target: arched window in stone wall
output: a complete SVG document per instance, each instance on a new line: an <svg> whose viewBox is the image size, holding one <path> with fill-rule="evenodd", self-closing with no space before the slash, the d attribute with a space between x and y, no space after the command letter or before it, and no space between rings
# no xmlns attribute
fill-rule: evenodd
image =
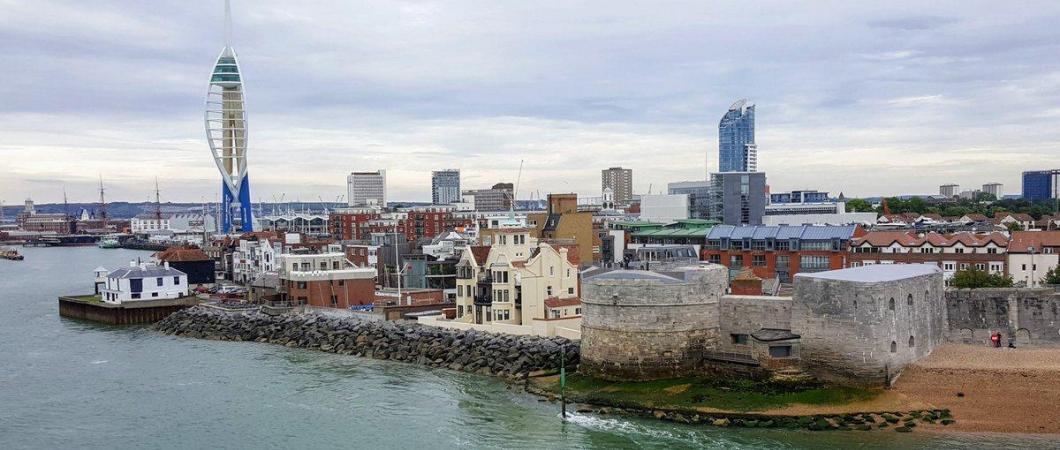
<svg viewBox="0 0 1060 450"><path fill-rule="evenodd" d="M924 295L924 299L927 303L931 297L930 290L925 290Z"/></svg>
<svg viewBox="0 0 1060 450"><path fill-rule="evenodd" d="M897 351L897 345L895 341L892 341L890 345L890 349L891 353L896 353Z"/></svg>
<svg viewBox="0 0 1060 450"><path fill-rule="evenodd" d="M913 304L913 295L910 293L907 298L907 305L912 306Z"/></svg>
<svg viewBox="0 0 1060 450"><path fill-rule="evenodd" d="M915 346L914 336L910 335L908 341L908 346L911 348Z"/></svg>
<svg viewBox="0 0 1060 450"><path fill-rule="evenodd" d="M895 309L895 300L893 297L889 299L888 306L891 311L894 311Z"/></svg>

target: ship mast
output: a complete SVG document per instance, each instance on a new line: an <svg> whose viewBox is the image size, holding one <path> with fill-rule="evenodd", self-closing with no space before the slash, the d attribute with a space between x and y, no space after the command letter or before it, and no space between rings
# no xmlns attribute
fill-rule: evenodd
<svg viewBox="0 0 1060 450"><path fill-rule="evenodd" d="M107 220L106 205L102 177L100 174L99 182L100 204L100 208L101 228L106 229L107 227Z"/></svg>
<svg viewBox="0 0 1060 450"><path fill-rule="evenodd" d="M157 177L156 176L155 183L155 195L156 193L155 216L156 221L161 228L162 218L160 199L160 194Z"/></svg>

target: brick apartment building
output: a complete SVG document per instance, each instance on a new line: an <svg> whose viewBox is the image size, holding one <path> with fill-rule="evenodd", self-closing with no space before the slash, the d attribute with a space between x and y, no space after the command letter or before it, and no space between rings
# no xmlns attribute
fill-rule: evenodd
<svg viewBox="0 0 1060 450"><path fill-rule="evenodd" d="M433 237L446 231L473 223L468 219L454 217L454 208L450 206L426 206L411 208L406 211L383 213L370 209L360 209L340 210L329 214L330 233L336 240L368 240L373 233L393 234L397 227L397 232L403 234L409 242L415 242L421 239Z"/></svg>
<svg viewBox="0 0 1060 450"><path fill-rule="evenodd" d="M795 274L841 269L845 266L851 240L866 232L858 226L742 226L721 225L711 228L701 253L701 259L728 267L731 279L748 267L756 277L765 279L776 278L785 283L790 283Z"/></svg>
<svg viewBox="0 0 1060 450"><path fill-rule="evenodd" d="M348 308L350 306L371 304L375 303L375 269L352 267L346 261L344 252L315 254L285 254L278 257L281 299L294 304L322 307Z"/></svg>
<svg viewBox="0 0 1060 450"><path fill-rule="evenodd" d="M932 263L942 268L948 280L956 271L972 268L998 274L1006 273L1008 238L1000 233L978 234L967 232L951 234L905 232L907 231L879 231L867 233L851 242L848 268L874 264L893 264Z"/></svg>

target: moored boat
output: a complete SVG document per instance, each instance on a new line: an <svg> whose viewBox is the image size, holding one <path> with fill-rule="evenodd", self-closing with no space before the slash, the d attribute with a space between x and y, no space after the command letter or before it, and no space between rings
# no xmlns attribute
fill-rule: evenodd
<svg viewBox="0 0 1060 450"><path fill-rule="evenodd" d="M0 258L17 261L22 261L24 258L24 256L18 253L15 249L9 248L0 248Z"/></svg>
<svg viewBox="0 0 1060 450"><path fill-rule="evenodd" d="M104 249L111 249L120 248L120 241L113 237L103 237L97 244L98 247Z"/></svg>

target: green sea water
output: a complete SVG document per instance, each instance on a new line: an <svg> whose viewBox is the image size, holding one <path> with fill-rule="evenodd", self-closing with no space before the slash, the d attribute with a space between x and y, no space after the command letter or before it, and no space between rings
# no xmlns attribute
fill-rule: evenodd
<svg viewBox="0 0 1060 450"><path fill-rule="evenodd" d="M867 449L948 448L1060 448L1060 439L1049 436L991 435L876 432L825 432L728 429L582 414L561 421L558 406L510 388L495 378L257 343L205 341L161 335L143 326L106 326L58 317L56 296L91 292L93 267L117 268L148 252L86 248L25 248L25 262L0 261L0 449L42 448L101 449L140 448L165 449L221 449L390 448L432 450L456 448L541 449L568 448L616 449L633 448L666 449L701 448L736 449L855 448Z"/></svg>

